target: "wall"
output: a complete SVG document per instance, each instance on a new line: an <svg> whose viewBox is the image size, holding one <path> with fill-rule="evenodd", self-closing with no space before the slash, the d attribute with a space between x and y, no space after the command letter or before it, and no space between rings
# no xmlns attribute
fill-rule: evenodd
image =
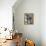
<svg viewBox="0 0 46 46"><path fill-rule="evenodd" d="M17 1L15 0L0 0L0 27L6 27L10 29L12 28L12 8L13 4Z"/></svg>
<svg viewBox="0 0 46 46"><path fill-rule="evenodd" d="M16 7L18 8L14 7L14 11L15 21L15 28L19 31L17 32L22 32L25 39L26 38L31 39L35 41L36 45L37 46L41 46L41 25L40 21L41 11L41 0L24 0ZM34 13L34 24L32 25L24 25L24 13ZM16 6L15 4L14 6ZM16 9L15 10L15 8L16 8Z"/></svg>
<svg viewBox="0 0 46 46"><path fill-rule="evenodd" d="M46 46L46 0L42 0L41 3L41 34L42 46Z"/></svg>

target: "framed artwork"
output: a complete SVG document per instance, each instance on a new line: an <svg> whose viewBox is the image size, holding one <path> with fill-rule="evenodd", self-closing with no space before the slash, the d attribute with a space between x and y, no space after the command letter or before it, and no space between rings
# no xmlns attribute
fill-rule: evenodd
<svg viewBox="0 0 46 46"><path fill-rule="evenodd" d="M34 22L34 14L32 13L24 13L24 24L33 24Z"/></svg>

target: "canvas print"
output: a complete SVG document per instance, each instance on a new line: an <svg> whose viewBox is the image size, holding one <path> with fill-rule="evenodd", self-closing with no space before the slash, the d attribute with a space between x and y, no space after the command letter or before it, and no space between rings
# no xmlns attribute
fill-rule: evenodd
<svg viewBox="0 0 46 46"><path fill-rule="evenodd" d="M32 13L24 13L24 24L33 24L34 22L34 14Z"/></svg>

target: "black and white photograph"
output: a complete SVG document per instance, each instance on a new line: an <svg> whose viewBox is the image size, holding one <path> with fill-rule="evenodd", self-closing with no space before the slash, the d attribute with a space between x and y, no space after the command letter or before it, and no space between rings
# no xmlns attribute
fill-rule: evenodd
<svg viewBox="0 0 46 46"><path fill-rule="evenodd" d="M33 24L34 22L34 14L32 13L24 13L24 24Z"/></svg>

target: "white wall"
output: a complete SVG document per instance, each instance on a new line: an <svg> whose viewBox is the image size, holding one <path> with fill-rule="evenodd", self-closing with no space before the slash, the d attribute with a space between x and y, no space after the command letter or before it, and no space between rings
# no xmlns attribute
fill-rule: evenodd
<svg viewBox="0 0 46 46"><path fill-rule="evenodd" d="M12 28L12 8L13 4L17 1L15 0L0 0L0 27L6 27L10 29Z"/></svg>
<svg viewBox="0 0 46 46"><path fill-rule="evenodd" d="M24 1L20 3L22 4L18 5L18 6L15 10L15 6L14 8L15 12L14 11L15 19L15 28L19 31L17 32L22 32L23 33L25 38L28 37L26 38L31 39L35 41L36 45L37 46L42 46L40 45L41 43L41 25L40 21L41 11L41 1L39 0L22 0ZM34 24L32 25L24 25L24 13L34 13Z"/></svg>
<svg viewBox="0 0 46 46"><path fill-rule="evenodd" d="M42 44L42 46L46 46L46 0L42 0L41 3L41 30L42 28L41 32Z"/></svg>

